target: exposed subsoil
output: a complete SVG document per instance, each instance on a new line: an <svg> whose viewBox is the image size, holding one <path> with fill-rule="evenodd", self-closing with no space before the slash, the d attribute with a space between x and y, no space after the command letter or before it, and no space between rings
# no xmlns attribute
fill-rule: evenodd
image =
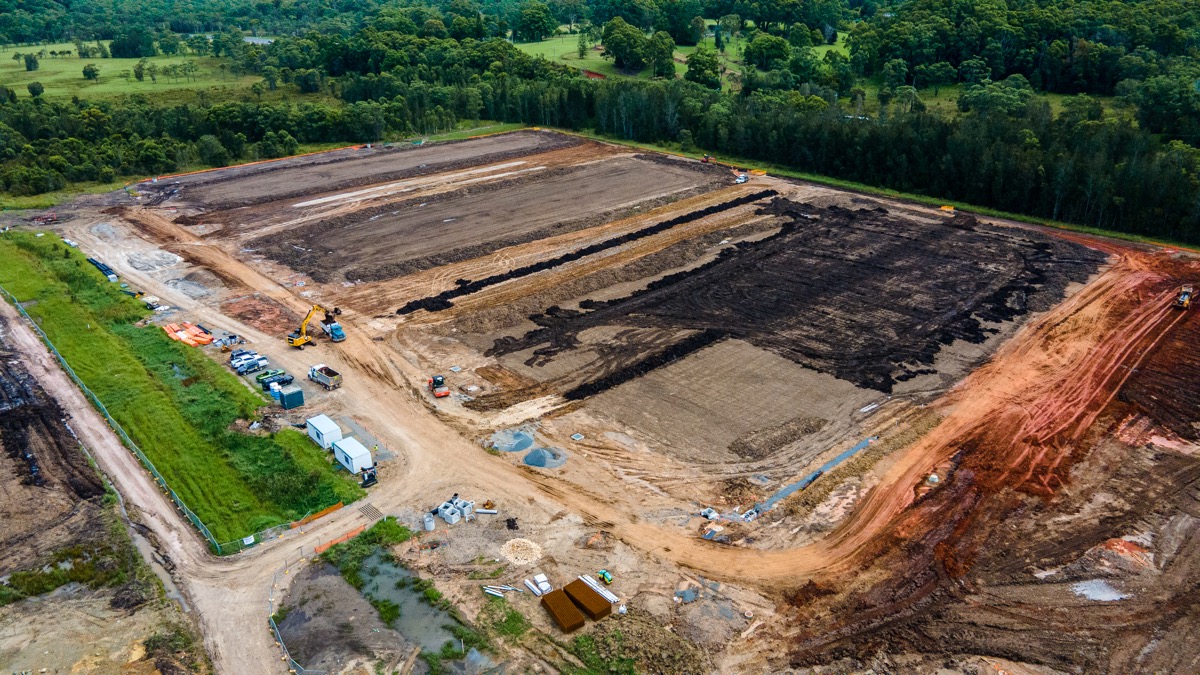
<svg viewBox="0 0 1200 675"><path fill-rule="evenodd" d="M258 293L229 299L221 303L221 311L265 333L280 336L285 335L299 325L301 318L287 308L270 298Z"/></svg>
<svg viewBox="0 0 1200 675"><path fill-rule="evenodd" d="M417 146L381 147L272 162L192 175L151 184L142 184L139 189L152 195L148 203L153 206L175 196L184 201L202 204L208 209L226 209L303 196L316 191L335 191L365 185L454 170L462 167L505 160L581 144L583 139L552 133L521 131L489 137Z"/></svg>
<svg viewBox="0 0 1200 675"><path fill-rule="evenodd" d="M549 312L529 317L540 326L519 338L498 338L488 355L498 356L532 348L543 361L577 346L579 332L603 325L645 326L718 332L769 349L800 364L879 391L889 392L895 383L928 371L940 347L958 340L980 343L988 336L987 323L1007 321L1054 305L1070 283L1085 281L1105 258L1102 253L1035 233L1006 231L958 218L946 224L927 224L891 217L881 209L852 211L836 207L818 208L778 198L762 212L780 217L782 228L777 234L757 241L739 243L709 264L664 278L622 299L580 304L586 312Z"/></svg>
<svg viewBox="0 0 1200 675"><path fill-rule="evenodd" d="M483 255L513 245L589 227L620 217L631 208L645 210L713 188L729 177L686 165L663 168L638 157L624 157L580 166L560 168L360 210L262 237L248 244L267 256L322 281L345 279L355 281L379 280Z"/></svg>
<svg viewBox="0 0 1200 675"><path fill-rule="evenodd" d="M1129 381L1121 393L1121 399L1130 402L1157 422L1182 438L1195 441L1200 439L1200 311L1188 310L1186 318L1159 344Z"/></svg>
<svg viewBox="0 0 1200 675"><path fill-rule="evenodd" d="M99 501L104 494L103 484L65 425L66 416L54 400L46 396L4 341L7 325L0 318L0 446L3 450L3 467L0 474L0 576L33 566L46 555L71 543L78 543L90 536L105 536Z"/></svg>
<svg viewBox="0 0 1200 675"><path fill-rule="evenodd" d="M335 568L326 563L311 565L301 571L280 603L289 610L286 617L278 623L280 634L293 657L307 669L343 673L353 662L371 663L378 659L392 666L384 672L393 672L408 652L407 643L401 635L385 625L374 608L361 593L347 583Z"/></svg>
<svg viewBox="0 0 1200 675"><path fill-rule="evenodd" d="M876 570L891 564L896 572L836 602L796 601L800 612L841 618L804 631L791 660L795 666L842 660L843 665L865 664L882 652L927 654L927 666L959 653L978 654L1053 667L1067 673L1197 672L1200 660L1193 643L1200 635L1200 609L1193 599L1200 590L1200 459L1167 450L1147 448L1133 452L1118 442L1099 439L1108 431L1106 424L1093 431L1096 449L1070 472L1076 484L1049 501L1012 492L989 496L979 493L979 482L969 459L959 467L954 486L915 507L903 520L930 519L947 512L950 502L961 502L973 515L949 531L934 532L876 560ZM1126 597L1110 601L1089 600L1071 587L1100 580Z"/></svg>

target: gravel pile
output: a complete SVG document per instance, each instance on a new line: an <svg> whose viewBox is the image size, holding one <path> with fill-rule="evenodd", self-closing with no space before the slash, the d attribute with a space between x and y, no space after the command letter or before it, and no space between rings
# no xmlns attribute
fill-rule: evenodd
<svg viewBox="0 0 1200 675"><path fill-rule="evenodd" d="M532 565L538 561L542 556L542 550L540 546L526 539L518 539L509 540L502 545L501 550L501 554L512 564L522 566Z"/></svg>

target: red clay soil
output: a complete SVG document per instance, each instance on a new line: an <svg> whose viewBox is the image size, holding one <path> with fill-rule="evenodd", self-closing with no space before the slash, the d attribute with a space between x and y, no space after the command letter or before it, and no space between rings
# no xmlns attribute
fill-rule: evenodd
<svg viewBox="0 0 1200 675"><path fill-rule="evenodd" d="M1071 468L1109 435L1109 428L1128 414L1128 405L1114 400L1136 371L1147 383L1133 382L1160 397L1173 395L1161 373L1194 339L1195 317L1172 308L1181 268L1163 256L1125 250L1114 266L1063 305L1029 326L951 394L946 420L904 454L851 520L818 547L828 562L844 571L822 582L845 590L866 577L874 580L861 591L829 601L825 620L807 620L792 663L809 664L876 649L910 649L892 641L889 626L899 622L936 622L943 615L935 598L967 592L962 588L978 582L975 569L981 558L1014 561L1022 569L1035 559L1017 540L1003 545L999 539L1046 506L1070 499L1087 485L1067 490ZM1181 457L1174 464L1159 462L1163 477L1115 481L1114 490L1145 491L1144 501L1135 499L1130 522L1135 523L1168 496L1200 480L1200 463ZM943 485L906 510L929 467L947 461L955 468ZM1067 652L1047 643L1042 662L1051 663ZM1094 539L1125 534L1118 528L1089 534ZM1105 471L1120 472L1125 465L1119 460L1102 464ZM937 648L951 654L966 649L964 645L943 644ZM889 519L890 527L873 527Z"/></svg>
<svg viewBox="0 0 1200 675"><path fill-rule="evenodd" d="M221 305L221 312L270 335L283 336L298 327L301 318L272 299L257 293L224 301Z"/></svg>
<svg viewBox="0 0 1200 675"><path fill-rule="evenodd" d="M1128 402L1156 422L1182 438L1190 440L1200 440L1200 338L1200 311L1194 308L1188 311L1174 310L1181 315L1178 327L1162 340L1128 382L1120 395L1121 400Z"/></svg>

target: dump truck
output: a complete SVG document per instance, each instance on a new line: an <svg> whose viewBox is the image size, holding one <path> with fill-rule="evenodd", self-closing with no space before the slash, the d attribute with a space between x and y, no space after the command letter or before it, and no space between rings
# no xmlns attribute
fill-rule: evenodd
<svg viewBox="0 0 1200 675"><path fill-rule="evenodd" d="M1194 288L1189 285L1181 288L1174 304L1176 308L1185 310L1189 308L1194 296Z"/></svg>
<svg viewBox="0 0 1200 675"><path fill-rule="evenodd" d="M341 314L341 309L335 308L331 312L320 306L314 304L309 311L297 329L288 335L286 339L288 344L293 347L302 348L306 345L312 343L312 339L309 335L307 329L309 324L318 312L325 312L325 321L318 322L325 328L325 322L336 324L336 321L331 316ZM336 341L340 341L331 332L330 335ZM338 332L341 332L341 327L337 324ZM345 339L344 332L341 339Z"/></svg>
<svg viewBox="0 0 1200 675"><path fill-rule="evenodd" d="M343 328L331 314L327 312L324 318L319 323L324 333L334 342L340 342L345 340L346 338ZM335 308L335 313L340 311Z"/></svg>
<svg viewBox="0 0 1200 675"><path fill-rule="evenodd" d="M440 398L449 396L450 390L445 381L445 377L441 375L434 375L428 379L428 387L435 398Z"/></svg>
<svg viewBox="0 0 1200 675"><path fill-rule="evenodd" d="M342 382L341 374L324 364L318 364L311 367L308 374L310 380L322 386L327 390L332 390L341 386Z"/></svg>

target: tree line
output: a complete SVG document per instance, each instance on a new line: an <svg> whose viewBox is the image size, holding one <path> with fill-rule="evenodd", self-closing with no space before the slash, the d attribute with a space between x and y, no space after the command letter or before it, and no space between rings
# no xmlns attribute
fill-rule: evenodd
<svg viewBox="0 0 1200 675"><path fill-rule="evenodd" d="M505 20L463 0L440 7L388 7L362 19L362 28L348 32L312 31L265 45L244 43L237 32L219 33L207 47L244 71L261 74L263 89L336 96L342 104L245 102L159 106L137 96L118 103L76 101L60 103L17 98L12 90L0 89L0 180L8 191L36 194L74 181L150 175L197 164L219 165L245 158L280 156L307 142L368 142L453 128L461 120L486 119L595 131L621 139L673 144L788 165L802 171L1031 215L1141 234L1200 242L1200 151L1185 143L1200 118L1200 94L1179 85L1187 71L1152 71L1122 92L1119 106L1107 108L1085 92L1067 99L1056 116L1026 73L990 70L963 78L972 61L936 51L921 61L887 58L875 69L852 44L851 58L831 51L818 62L811 47L826 34L786 13L763 18L744 46L752 65L737 91L719 90L710 53L697 49L682 81L666 71L669 31L645 32L645 16L628 19L626 6L599 28L607 51L624 66L662 67L658 80L590 80L564 66L525 54L497 35L507 31ZM917 90L928 82L965 80L956 115L928 114ZM874 118L862 114L862 76L881 80L880 111ZM884 26L927 0L914 0L868 17L862 25ZM980 14L980 2L938 10L949 16ZM745 23L730 13L717 22L721 32ZM702 5L703 12L745 10L741 4ZM579 16L603 17L604 6L592 3Z"/></svg>

